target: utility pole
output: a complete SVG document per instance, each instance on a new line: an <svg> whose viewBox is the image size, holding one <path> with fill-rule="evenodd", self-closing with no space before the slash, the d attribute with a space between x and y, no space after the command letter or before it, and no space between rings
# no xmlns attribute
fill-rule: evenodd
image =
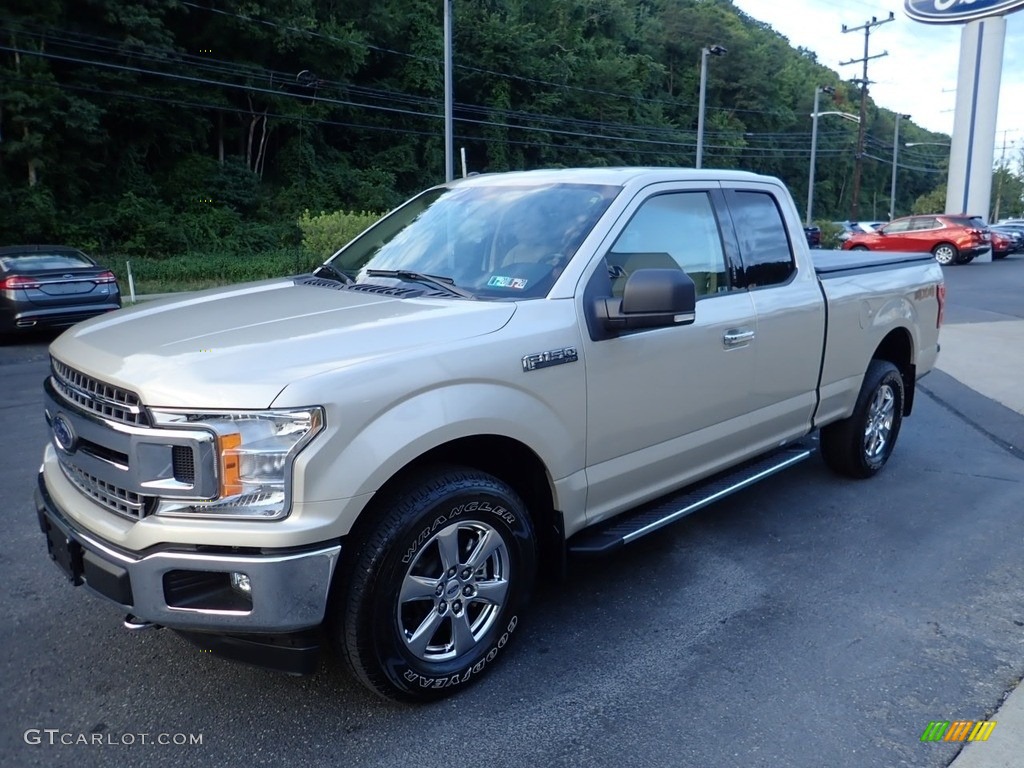
<svg viewBox="0 0 1024 768"><path fill-rule="evenodd" d="M992 215L991 222L998 222L1000 213L1001 201L1001 194L1003 182L1007 167L1006 161L1007 139L1008 130L1004 130L1004 136L1002 153L999 165L999 176L997 184L997 190L994 211Z"/></svg>
<svg viewBox="0 0 1024 768"><path fill-rule="evenodd" d="M843 33L864 30L864 58L841 62L840 66L858 63L863 63L863 72L862 77L853 81L861 86L858 139L856 154L850 220L858 221L858 210L862 170L866 124L866 110L867 86L871 82L868 78L868 62L873 59L880 58L888 55L887 51L873 56L869 55L869 42L871 30L875 27L895 20L895 14L891 11L887 19L879 20L875 17L859 27L849 28L844 24L841 29Z"/></svg>

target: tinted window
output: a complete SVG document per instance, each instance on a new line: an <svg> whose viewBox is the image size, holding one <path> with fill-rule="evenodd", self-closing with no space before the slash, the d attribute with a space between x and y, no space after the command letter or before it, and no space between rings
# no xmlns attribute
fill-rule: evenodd
<svg viewBox="0 0 1024 768"><path fill-rule="evenodd" d="M80 268L94 266L94 262L81 253L66 251L54 253L38 252L18 254L7 254L0 257L0 265L6 271L31 272Z"/></svg>
<svg viewBox="0 0 1024 768"><path fill-rule="evenodd" d="M911 229L915 231L922 230L930 230L938 227L938 220L934 217L921 217L913 220Z"/></svg>
<svg viewBox="0 0 1024 768"><path fill-rule="evenodd" d="M701 296L729 291L724 253L718 223L709 197L703 191L658 195L644 202L626 226L606 257L615 297L621 296L628 276L640 268L671 268L684 270L694 281L697 295Z"/></svg>
<svg viewBox="0 0 1024 768"><path fill-rule="evenodd" d="M742 255L747 286L751 288L786 282L795 270L792 252L783 219L775 200L770 194L759 192L737 191L729 195L729 203Z"/></svg>

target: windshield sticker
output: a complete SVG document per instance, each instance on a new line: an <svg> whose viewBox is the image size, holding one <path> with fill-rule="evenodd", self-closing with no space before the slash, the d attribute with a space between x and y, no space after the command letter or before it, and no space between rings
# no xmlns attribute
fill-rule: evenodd
<svg viewBox="0 0 1024 768"><path fill-rule="evenodd" d="M528 283L527 279L494 275L488 280L487 285L491 287L510 288L520 290L525 289Z"/></svg>

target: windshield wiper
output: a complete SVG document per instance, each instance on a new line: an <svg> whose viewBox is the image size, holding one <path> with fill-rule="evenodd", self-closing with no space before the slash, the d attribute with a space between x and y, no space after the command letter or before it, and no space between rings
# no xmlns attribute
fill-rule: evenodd
<svg viewBox="0 0 1024 768"><path fill-rule="evenodd" d="M407 270L367 269L365 275L372 277L391 277L407 281L423 283L442 290L452 295L473 300L477 298L474 294L455 285L453 279L448 277L434 276Z"/></svg>
<svg viewBox="0 0 1024 768"><path fill-rule="evenodd" d="M312 272L313 276L322 276L321 273L324 272L334 276L334 278L347 285L355 282L353 279L335 268L330 263L323 263Z"/></svg>

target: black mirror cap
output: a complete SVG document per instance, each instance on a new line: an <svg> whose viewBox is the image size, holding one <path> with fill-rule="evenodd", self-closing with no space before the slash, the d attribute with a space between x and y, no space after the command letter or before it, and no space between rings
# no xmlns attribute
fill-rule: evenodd
<svg viewBox="0 0 1024 768"><path fill-rule="evenodd" d="M693 281L683 270L656 268L638 270L629 276L623 291L622 310L624 315L666 314L675 315L687 315L695 313L696 291Z"/></svg>
<svg viewBox="0 0 1024 768"><path fill-rule="evenodd" d="M621 299L608 297L596 299L593 305L595 318L601 323L607 333L616 334L630 330L692 324L695 320L696 291L693 281L684 271L675 269L640 269L633 273L628 279Z"/></svg>

